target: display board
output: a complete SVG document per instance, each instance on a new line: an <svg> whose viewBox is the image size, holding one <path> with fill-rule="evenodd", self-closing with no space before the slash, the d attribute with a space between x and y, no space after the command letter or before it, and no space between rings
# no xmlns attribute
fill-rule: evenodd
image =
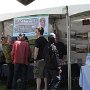
<svg viewBox="0 0 90 90"><path fill-rule="evenodd" d="M38 16L34 16L22 17L13 19L13 36L17 36L21 33L25 34L27 36L35 36L35 28L39 26L43 27L44 29L44 35L48 35L48 25L49 21L48 18L49 20L49 15L40 15Z"/></svg>

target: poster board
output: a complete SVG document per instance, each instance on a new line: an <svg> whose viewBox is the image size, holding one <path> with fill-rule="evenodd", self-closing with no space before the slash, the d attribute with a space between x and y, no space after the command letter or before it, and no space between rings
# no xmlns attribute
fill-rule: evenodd
<svg viewBox="0 0 90 90"><path fill-rule="evenodd" d="M40 15L38 16L34 16L22 17L13 19L13 36L17 36L21 33L25 34L27 36L35 36L35 28L39 26L42 26L44 29L44 35L48 35L48 26L49 22L48 18L49 20L49 15Z"/></svg>

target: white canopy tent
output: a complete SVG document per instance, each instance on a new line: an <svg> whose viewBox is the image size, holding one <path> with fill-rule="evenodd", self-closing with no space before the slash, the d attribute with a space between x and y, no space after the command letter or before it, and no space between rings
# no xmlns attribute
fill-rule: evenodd
<svg viewBox="0 0 90 90"><path fill-rule="evenodd" d="M69 11L69 16L80 13L88 11L90 11L90 4L84 4L82 5L72 5L67 8L69 8L68 13Z"/></svg>
<svg viewBox="0 0 90 90"><path fill-rule="evenodd" d="M51 8L41 9L28 11L20 12L16 13L12 13L2 14L0 16L0 21L2 21L13 18L17 17L26 16L32 15L45 14L65 14L65 11L63 11L65 7L64 6L62 7L57 7Z"/></svg>
<svg viewBox="0 0 90 90"><path fill-rule="evenodd" d="M7 0L3 0L4 6L1 2L0 5L0 21L2 21L10 19L17 17L32 15L43 14L64 14L66 15L67 35L68 35L67 38L67 52L68 68L68 90L71 90L71 73L70 58L70 21L69 17L70 18L69 16L73 16L72 15L87 11L89 11L90 9L90 5L86 3L90 3L90 0L82 0L82 3L77 3L80 1L76 0L63 0L61 3L60 0L47 0L49 1L45 0L47 1L43 0L35 0L34 2L27 6L24 6L17 2L17 1L15 2L15 0L11 0L9 1L11 2L7 1L12 4L11 5L9 9L8 7L10 5L10 4L8 5L8 3L6 3L8 6L6 6L5 3L6 1ZM79 4L86 4L84 5L77 5ZM69 3L72 2L73 2L73 4ZM15 4L16 3L17 3L16 7ZM14 9L11 8L15 7L14 8ZM70 6L71 5L73 6Z"/></svg>
<svg viewBox="0 0 90 90"><path fill-rule="evenodd" d="M26 6L23 5L16 0L1 0L0 3L0 14L10 13L14 13L19 12L32 10L41 9L49 8L63 6L75 5L82 4L89 4L90 2L90 0L61 0L63 1L57 0L36 0L30 4Z"/></svg>
<svg viewBox="0 0 90 90"><path fill-rule="evenodd" d="M81 5L84 4L89 4L90 2L90 0L80 0L82 1L75 0L71 1L73 0L61 0L63 1L57 0L37 0L33 1L30 5L25 6L20 3L16 0L4 0L0 1L0 21L3 21L8 19L17 17L30 15L41 14L65 14L65 6L69 6L68 7L69 16L74 14L90 10L90 6L88 5Z"/></svg>
<svg viewBox="0 0 90 90"><path fill-rule="evenodd" d="M0 21L8 20L9 19L17 17L26 16L31 15L44 14L65 14L66 12L66 6L59 6L57 7L48 8L42 9L32 10L20 12L15 12L17 13L13 12L15 13L4 13L0 14ZM68 10L69 16L80 13L87 11L90 11L90 4L85 4L83 5L76 5L68 6Z"/></svg>

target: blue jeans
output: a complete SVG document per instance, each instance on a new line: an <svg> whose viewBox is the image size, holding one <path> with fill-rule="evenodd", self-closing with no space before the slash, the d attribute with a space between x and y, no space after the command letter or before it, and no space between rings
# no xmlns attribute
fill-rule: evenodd
<svg viewBox="0 0 90 90"><path fill-rule="evenodd" d="M14 74L13 79L12 88L16 90L17 83L17 79L20 78L21 80L21 90L26 90L27 84L27 74L28 66L24 64L14 64Z"/></svg>

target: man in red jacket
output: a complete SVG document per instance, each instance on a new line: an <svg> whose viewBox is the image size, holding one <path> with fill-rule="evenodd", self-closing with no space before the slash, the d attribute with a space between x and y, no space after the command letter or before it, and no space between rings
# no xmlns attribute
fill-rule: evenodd
<svg viewBox="0 0 90 90"><path fill-rule="evenodd" d="M12 84L13 90L16 90L16 86L18 77L18 73L19 74L22 76L20 77L22 82L21 86L22 84L22 89L20 90L26 90L27 76L28 65L31 53L29 52L31 51L29 46L28 42L26 42L24 37L22 37L24 36L20 34L19 39L20 40L15 41L13 45L12 52L13 53L11 53L14 66L14 72L13 83Z"/></svg>

